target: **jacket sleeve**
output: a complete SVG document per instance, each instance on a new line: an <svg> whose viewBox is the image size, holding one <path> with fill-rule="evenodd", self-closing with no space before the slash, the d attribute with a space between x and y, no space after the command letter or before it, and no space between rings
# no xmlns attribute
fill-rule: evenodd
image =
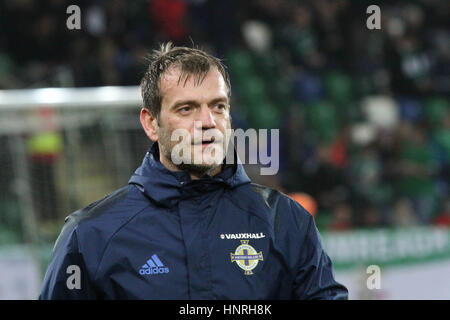
<svg viewBox="0 0 450 320"><path fill-rule="evenodd" d="M335 281L334 276L332 261L324 250L321 242L320 237L312 216L308 212L308 225L304 241L301 249L299 267L295 276L294 295L294 299L310 300L315 299L340 300L344 300L348 299L348 291L346 287ZM300 208L304 211L307 210Z"/></svg>
<svg viewBox="0 0 450 320"><path fill-rule="evenodd" d="M39 295L39 300L84 300L97 299L97 295L89 276L82 252L80 252L78 242L76 228L67 222L56 242L47 271L46 272L40 294Z"/></svg>

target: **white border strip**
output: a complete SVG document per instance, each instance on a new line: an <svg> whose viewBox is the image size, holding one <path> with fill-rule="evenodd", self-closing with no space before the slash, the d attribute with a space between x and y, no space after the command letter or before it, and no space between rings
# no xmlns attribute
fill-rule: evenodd
<svg viewBox="0 0 450 320"><path fill-rule="evenodd" d="M0 110L34 109L43 107L56 108L68 107L72 108L103 107L128 107L133 106L138 108L142 103L139 86L106 86L102 87L82 88L49 88L29 89L7 90L0 90Z"/></svg>

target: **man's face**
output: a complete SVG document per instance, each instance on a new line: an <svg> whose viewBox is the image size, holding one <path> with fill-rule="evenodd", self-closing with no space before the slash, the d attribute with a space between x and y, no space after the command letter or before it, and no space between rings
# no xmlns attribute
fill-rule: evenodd
<svg viewBox="0 0 450 320"><path fill-rule="evenodd" d="M230 109L226 83L218 70L213 67L199 84L199 75L189 75L180 79L180 70L174 67L168 69L161 77L160 87L162 99L159 121L157 128L157 139L160 149L160 161L170 169L179 169L202 175L206 173L213 175L220 171L220 166L226 154L228 144L227 129L231 129L230 114ZM190 154L179 152L173 152L181 149L189 150Z"/></svg>

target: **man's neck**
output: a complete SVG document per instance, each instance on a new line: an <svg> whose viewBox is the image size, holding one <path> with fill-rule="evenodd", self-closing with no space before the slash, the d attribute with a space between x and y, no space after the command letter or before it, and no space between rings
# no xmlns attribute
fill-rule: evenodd
<svg viewBox="0 0 450 320"><path fill-rule="evenodd" d="M186 170L190 176L191 180L198 180L202 178L206 174L212 177L216 175L222 171L222 165L221 165L214 167L209 170L205 172L196 172L188 170ZM183 171L183 169L181 169L174 164L160 153L160 162L169 170L175 172L179 171Z"/></svg>
<svg viewBox="0 0 450 320"><path fill-rule="evenodd" d="M207 173L201 174L194 173L192 172L188 172L190 176L191 180L197 180L202 178L206 174L212 177L220 173L221 171L222 166L220 165L219 165L211 170L206 172Z"/></svg>

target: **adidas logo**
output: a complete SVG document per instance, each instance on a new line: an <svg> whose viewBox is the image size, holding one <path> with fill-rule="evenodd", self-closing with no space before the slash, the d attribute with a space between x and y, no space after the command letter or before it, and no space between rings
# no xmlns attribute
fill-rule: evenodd
<svg viewBox="0 0 450 320"><path fill-rule="evenodd" d="M139 271L140 275L153 274L158 274L169 273L169 268L164 266L164 265L155 253L154 255L150 256L152 257L145 262L147 263L143 265Z"/></svg>

